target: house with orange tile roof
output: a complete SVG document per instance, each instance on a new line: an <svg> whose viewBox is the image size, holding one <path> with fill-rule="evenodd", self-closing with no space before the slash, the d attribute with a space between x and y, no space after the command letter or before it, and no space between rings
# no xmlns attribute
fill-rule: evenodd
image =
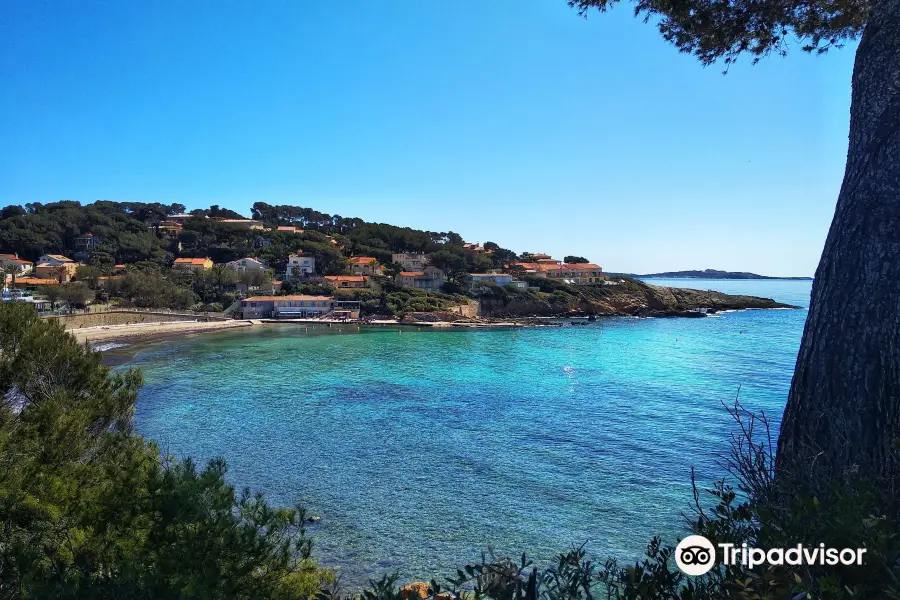
<svg viewBox="0 0 900 600"><path fill-rule="evenodd" d="M197 272L211 269L214 265L213 261L208 258L178 258L173 262L173 267L178 268L182 268Z"/></svg>
<svg viewBox="0 0 900 600"><path fill-rule="evenodd" d="M303 229L293 226L277 226L275 231L283 232L301 234L305 231Z"/></svg>
<svg viewBox="0 0 900 600"><path fill-rule="evenodd" d="M43 286L59 285L57 281L53 279L45 278L23 277L16 279L16 287L25 289L34 288L39 288Z"/></svg>
<svg viewBox="0 0 900 600"><path fill-rule="evenodd" d="M574 285L590 285L603 283L607 278L600 266L593 263L576 263L570 264L550 258L545 255L529 255L532 260L528 262L514 262L513 266L529 275L559 280ZM543 258L534 258L539 256Z"/></svg>
<svg viewBox="0 0 900 600"><path fill-rule="evenodd" d="M561 263L557 262L549 263L537 262L516 262L511 265L517 267L516 271L520 270L529 275L541 277L547 277L547 272Z"/></svg>
<svg viewBox="0 0 900 600"><path fill-rule="evenodd" d="M592 263L579 263L571 264L563 263L558 266L552 268L547 271L547 276L554 279L563 280L564 282L576 285L585 285L602 284L607 278L600 266Z"/></svg>
<svg viewBox="0 0 900 600"><path fill-rule="evenodd" d="M352 257L348 259L350 270L353 275L360 275L364 276L381 275L383 274L383 270L377 259L373 257L364 257Z"/></svg>
<svg viewBox="0 0 900 600"><path fill-rule="evenodd" d="M325 276L323 279L323 284L334 289L359 289L368 288L369 286L368 278L366 276L356 275L335 275L333 276Z"/></svg>
<svg viewBox="0 0 900 600"><path fill-rule="evenodd" d="M4 269L7 267L14 267L18 269L18 274L24 274L32 271L33 267L32 263L26 260L20 259L17 254L0 254L0 269Z"/></svg>

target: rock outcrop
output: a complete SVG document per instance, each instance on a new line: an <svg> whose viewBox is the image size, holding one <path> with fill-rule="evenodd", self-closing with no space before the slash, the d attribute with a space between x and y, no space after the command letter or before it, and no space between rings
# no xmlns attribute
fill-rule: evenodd
<svg viewBox="0 0 900 600"><path fill-rule="evenodd" d="M515 317L588 316L701 317L705 314L725 310L792 308L798 307L778 302L772 299L741 295L728 295L720 292L657 286L634 280L628 280L619 285L589 286L561 286L549 282L539 291L535 290L523 291L493 290L481 297L482 315L493 317Z"/></svg>

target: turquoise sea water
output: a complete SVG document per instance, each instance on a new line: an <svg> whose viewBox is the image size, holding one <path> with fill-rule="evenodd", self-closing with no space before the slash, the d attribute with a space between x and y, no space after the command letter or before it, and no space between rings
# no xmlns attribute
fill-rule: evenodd
<svg viewBox="0 0 900 600"><path fill-rule="evenodd" d="M339 568L348 587L397 569L408 579L450 574L491 545L499 552L517 555L524 551L541 561L584 541L592 554L634 559L657 532L673 541L680 534L690 498L690 467L695 466L702 484L721 475L716 456L726 450L730 422L720 403L733 401L739 387L743 403L780 419L807 311L803 310L731 312L703 319L603 319L585 327L490 330L369 329L344 326L326 331L286 324L196 336L145 348L134 359L147 379L137 404L136 428L170 452L202 459L225 456L233 484L264 491L275 504L302 503L323 519L310 527L318 559ZM759 295L807 307L811 282L654 280L650 283Z"/></svg>

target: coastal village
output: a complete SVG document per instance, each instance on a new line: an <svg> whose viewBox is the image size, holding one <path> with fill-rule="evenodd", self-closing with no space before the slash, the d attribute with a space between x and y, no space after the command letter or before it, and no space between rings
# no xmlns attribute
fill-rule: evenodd
<svg viewBox="0 0 900 600"><path fill-rule="evenodd" d="M460 291L474 293L487 286L529 290L528 278L542 278L570 285L602 285L610 283L601 266L582 259L574 263L568 263L542 253L527 253L484 272L454 273L451 286L450 277L424 252L391 252L389 262L374 256L360 256L348 251L337 237L327 234L327 242L346 257L343 273L323 274L315 255L305 252L302 243L286 257L283 269L277 269L257 254L218 264L207 256L179 256L172 260L170 268L195 275L209 273L216 269L226 269L237 275L232 287L236 300L222 311L242 319L360 319L360 301L342 297L342 292L381 289L387 281L402 288L436 293ZM61 298L60 289L92 277L87 274L95 251L102 247L103 238L90 232L76 237L74 255L42 254L33 262L14 253L0 253L0 268L5 275L2 299L30 302L41 312L52 311L56 304L47 292L52 288ZM267 226L260 220L202 216L216 225L244 229L250 232L274 232L302 235L304 230L294 226ZM198 217L192 213L170 214L147 228L155 236L171 240L180 248L179 240L187 222ZM101 291L110 289L129 272L130 263L116 263L108 273L94 277L94 287ZM481 244L463 242L461 251L477 255L492 255L496 249ZM296 294L287 290L316 285L331 294ZM72 303L89 307L89 301Z"/></svg>

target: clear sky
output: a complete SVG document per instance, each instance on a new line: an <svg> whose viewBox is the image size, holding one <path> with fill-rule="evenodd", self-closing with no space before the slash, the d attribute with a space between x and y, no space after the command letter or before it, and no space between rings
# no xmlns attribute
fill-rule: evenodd
<svg viewBox="0 0 900 600"><path fill-rule="evenodd" d="M818 58L796 51L786 59L770 58L753 67L745 59L723 77L720 67L707 68L665 43L653 27L633 18L629 4L583 21L563 0L344 1L88 1L6 0L0 8L0 206L67 199L180 202L192 209L217 204L247 214L253 201L308 206L324 212L439 231L454 230L470 241L493 241L512 250L583 255L611 271L640 272L701 268L746 270L775 275L813 275L831 217L845 166L853 46Z"/></svg>

